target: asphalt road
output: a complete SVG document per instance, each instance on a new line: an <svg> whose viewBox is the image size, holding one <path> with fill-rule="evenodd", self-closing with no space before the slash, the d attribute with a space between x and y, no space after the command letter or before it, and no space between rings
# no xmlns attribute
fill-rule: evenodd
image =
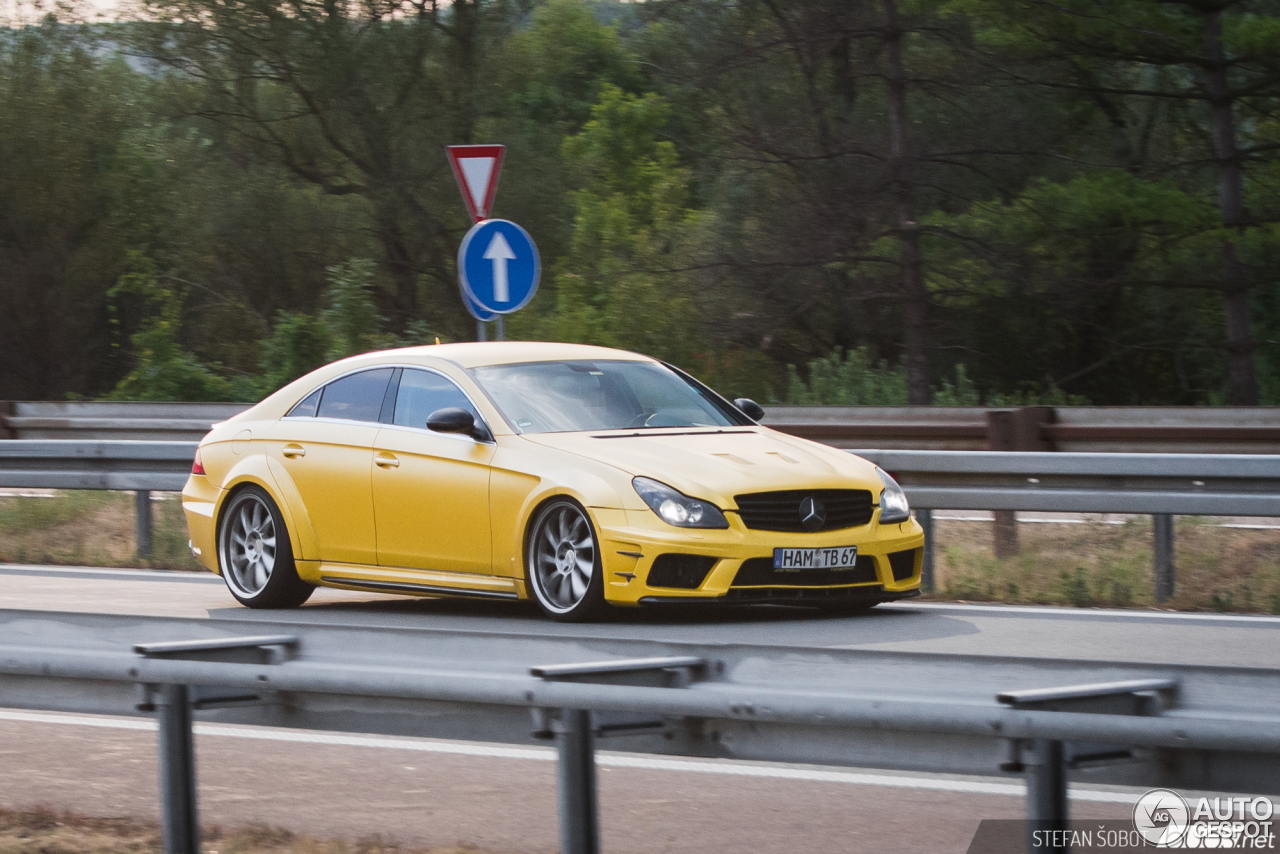
<svg viewBox="0 0 1280 854"><path fill-rule="evenodd" d="M201 823L231 828L258 822L320 837L353 840L377 835L413 846L447 847L468 845L503 854L550 852L557 849L554 752L544 748L505 748L505 756L482 755L494 747L411 739L355 738L314 733L197 724L197 761ZM1016 782L700 760L681 760L602 753L598 757L603 849L611 854L742 852L749 854L873 854L910 851L965 852L982 819L1019 819L1023 813L1022 789ZM158 818L155 736L150 721L0 711L0 805L15 807L55 806L91 815ZM1078 820L1129 820L1137 793L1095 789L1073 791L1072 816Z"/></svg>
<svg viewBox="0 0 1280 854"><path fill-rule="evenodd" d="M0 569L0 608L245 620L250 619L700 642L746 642L810 648L871 649L1199 664L1280 665L1280 618L1227 615L904 603L854 617L832 617L798 609L620 611L611 622L567 626L543 620L532 608L510 604L394 597L322 589L303 609L284 612L254 612L236 605L217 577L203 574L2 565ZM556 849L554 762L549 749L342 735L200 724L197 730L202 820L227 827L259 821L318 836L352 839L378 834L417 846L473 845L494 852L544 852ZM816 852L965 851L981 818L1020 818L1025 807L1017 781L601 753L600 792L605 850L612 852ZM155 735L148 720L0 711L0 806L49 805L93 814L155 817L157 811ZM1073 818L1127 820L1136 791L1073 786Z"/></svg>
<svg viewBox="0 0 1280 854"><path fill-rule="evenodd" d="M400 597L321 589L304 607L293 611L255 611L239 606L213 574L0 565L0 608L219 619L293 621L318 624L378 626L692 642L740 642L812 648L870 649L1178 664L1280 666L1280 617L1145 611L909 603L881 606L868 614L834 617L799 608L620 610L606 623L565 625L547 621L528 604Z"/></svg>

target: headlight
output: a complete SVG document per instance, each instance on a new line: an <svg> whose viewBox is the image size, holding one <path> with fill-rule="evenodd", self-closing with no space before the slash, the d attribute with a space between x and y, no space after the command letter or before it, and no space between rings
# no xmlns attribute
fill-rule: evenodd
<svg viewBox="0 0 1280 854"><path fill-rule="evenodd" d="M654 512L671 525L684 528L729 528L728 523L721 510L712 504L686 496L674 489L660 482L642 477L635 477L632 484L639 495Z"/></svg>
<svg viewBox="0 0 1280 854"><path fill-rule="evenodd" d="M887 473L877 466L876 471L885 486L880 497L880 524L903 522L910 518L910 507L906 496L900 485Z"/></svg>

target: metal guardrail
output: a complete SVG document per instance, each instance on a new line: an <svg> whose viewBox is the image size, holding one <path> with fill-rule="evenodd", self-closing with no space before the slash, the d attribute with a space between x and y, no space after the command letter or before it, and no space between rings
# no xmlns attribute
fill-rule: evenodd
<svg viewBox="0 0 1280 854"><path fill-rule="evenodd" d="M922 583L927 591L933 588L934 547L932 509L1152 514L1156 519L1156 599L1162 602L1174 594L1175 572L1172 515L1280 517L1280 455L1192 454L1116 454L924 451L857 449L853 451L898 476L927 532ZM0 488L120 489L137 491L137 539L140 555L148 555L151 538L150 490L178 491L185 482L197 443L189 442L0 440Z"/></svg>
<svg viewBox="0 0 1280 854"><path fill-rule="evenodd" d="M1006 408L915 406L911 407L767 406L764 423L775 429L843 448L872 447L891 449L1092 452L1099 453L1219 453L1280 454L1280 407L1028 407Z"/></svg>
<svg viewBox="0 0 1280 854"><path fill-rule="evenodd" d="M582 638L439 630L320 625L254 620L224 621L0 610L0 706L101 714L156 713L160 720L162 799L167 853L194 854L198 847L190 726L194 712L232 723L519 743L540 739L558 742L562 852L598 852L593 752L597 738L613 737L635 752L990 775L1021 775L1027 780L1029 825L1066 822L1067 800L1043 795L1065 791L1066 779L1273 795L1280 792L1280 668L1151 664L724 644L697 644L594 637L584 662Z"/></svg>
<svg viewBox="0 0 1280 854"><path fill-rule="evenodd" d="M1046 453L914 451L851 449L896 475L915 507L923 509L971 509L1153 514L1280 516L1280 455L1070 454ZM186 481L197 444L193 442L0 440L0 488L44 488L179 491Z"/></svg>
<svg viewBox="0 0 1280 854"><path fill-rule="evenodd" d="M198 442L142 441L0 440L0 488L31 488L181 491L189 474Z"/></svg>
<svg viewBox="0 0 1280 854"><path fill-rule="evenodd" d="M1027 407L1009 408L914 406L768 406L764 423L775 429L845 448L872 447L895 449L1041 451L1127 453L1280 453L1280 407ZM197 441L216 423L247 409L247 404L90 401L0 401L0 439L134 440Z"/></svg>
<svg viewBox="0 0 1280 854"><path fill-rule="evenodd" d="M1280 516L1280 455L1212 455L901 451L861 449L850 452L872 461L894 475L907 492L913 506L920 509L963 509L1226 516Z"/></svg>
<svg viewBox="0 0 1280 854"><path fill-rule="evenodd" d="M197 441L205 435L214 423L221 422L247 409L249 404L104 401L0 401L0 439L50 440L94 440Z"/></svg>

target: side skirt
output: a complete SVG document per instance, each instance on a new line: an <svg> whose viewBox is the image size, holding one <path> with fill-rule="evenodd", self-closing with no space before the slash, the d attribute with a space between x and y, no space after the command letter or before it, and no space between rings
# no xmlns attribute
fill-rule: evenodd
<svg viewBox="0 0 1280 854"><path fill-rule="evenodd" d="M407 593L414 595L444 595L484 599L519 600L519 595L513 592L476 590L441 586L416 584L405 582L388 582L332 576L321 576L321 582L330 585L387 592Z"/></svg>

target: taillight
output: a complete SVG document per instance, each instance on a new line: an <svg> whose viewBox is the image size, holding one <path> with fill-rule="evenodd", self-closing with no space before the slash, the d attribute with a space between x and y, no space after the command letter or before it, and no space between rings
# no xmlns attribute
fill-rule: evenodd
<svg viewBox="0 0 1280 854"><path fill-rule="evenodd" d="M205 475L206 473L202 463L201 455L199 449L197 449L194 459L191 471L192 474Z"/></svg>

